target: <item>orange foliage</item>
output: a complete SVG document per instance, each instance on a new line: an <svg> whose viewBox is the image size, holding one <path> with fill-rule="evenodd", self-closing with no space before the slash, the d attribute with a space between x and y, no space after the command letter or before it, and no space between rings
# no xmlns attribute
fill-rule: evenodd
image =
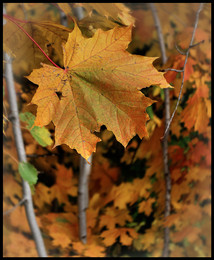
<svg viewBox="0 0 214 260"><path fill-rule="evenodd" d="M132 229L128 228L112 228L114 229L104 231L102 232L101 237L105 238L104 239L104 241L103 241L106 246L110 246L111 245L115 242L118 237L120 237L120 242L125 245L131 245L133 239L138 237L138 236L137 232Z"/></svg>
<svg viewBox="0 0 214 260"><path fill-rule="evenodd" d="M27 3L13 4L7 3L7 13L23 20L26 12L31 20L26 23L18 22L41 46L58 65L64 66L65 70L44 64L40 68L40 62L46 62L39 50L15 25L8 21L4 28L4 50L14 54L14 72L17 78L34 69L28 79L40 86L31 92L28 83L15 84L17 92L25 103L20 107L20 111L30 111L35 114L35 106L26 106L33 96L32 103L38 105L35 125L46 125L49 130L54 131L53 121L55 128L55 149L40 147L26 129L22 128L27 154L40 156L27 158L40 172L33 197L38 224L42 231L49 256L72 257L93 257L122 256L125 247L128 257L137 252L145 256L161 257L164 243L164 227L170 227L170 257L206 257L211 255L211 99L211 36L210 25L211 21L210 4L205 4L200 16L194 43L205 41L190 49L190 54L185 69L184 87L180 104L170 127L169 144L169 169L172 182L171 197L171 215L164 219L165 197L166 190L164 175L162 138L165 125L163 88L169 86L166 81L175 86L170 91L170 106L172 112L177 100L183 75L169 70L165 75L155 69L153 62L160 53L154 23L151 12L145 3L131 10L134 5L117 3L90 3L74 4L83 6L86 18L76 24L73 30L60 25L56 6L62 8L68 17L73 15L72 9L73 5L60 3L56 5ZM187 48L190 41L198 3L156 3L169 58L166 67L183 69L185 56L178 54L175 44L182 48ZM23 205L15 209L12 213L4 215L3 224L3 252L5 257L37 257L35 244L31 236ZM3 211L11 210L22 198L21 182L17 170L17 157L11 121L5 129L4 144ZM86 211L87 221L87 244L82 244L79 240L77 197L79 158L78 154L69 148L74 148L86 158L94 151L91 174L89 181L89 206ZM125 151L119 155L118 141L127 147ZM148 57L130 54L127 50L135 53L138 48ZM4 96L5 108L9 110L7 89ZM39 21L40 17L44 18L45 13L51 22ZM150 121L146 111L147 106L151 106ZM112 131L105 130L98 133L102 124ZM141 139L148 132L148 136L140 141L138 137L131 139L137 133ZM160 85L153 88L145 89L153 84Z"/></svg>
<svg viewBox="0 0 214 260"><path fill-rule="evenodd" d="M170 87L165 80L162 74L155 69L152 64L156 58L143 57L132 55L125 51L131 39L131 26L122 28L117 27L106 32L98 29L92 38L84 38L79 28L75 25L73 32L69 34L68 40L63 48L64 62L65 70L43 64L43 68L33 71L27 78L34 83L40 85L31 102L38 106L35 125L41 126L46 125L52 120L56 126L55 133L55 146L62 144L67 144L70 148L75 149L86 159L95 151L96 143L100 140L92 133L99 130L100 126L104 124L110 130L114 133L118 141L126 146L130 139L137 133L141 138L147 135L145 124L149 117L145 113L145 108L154 102L147 98L138 91L155 83L162 88ZM62 98L59 99L56 92L62 92ZM121 80L124 82L121 86ZM111 53L115 53L114 57ZM132 99L128 99L131 95Z"/></svg>

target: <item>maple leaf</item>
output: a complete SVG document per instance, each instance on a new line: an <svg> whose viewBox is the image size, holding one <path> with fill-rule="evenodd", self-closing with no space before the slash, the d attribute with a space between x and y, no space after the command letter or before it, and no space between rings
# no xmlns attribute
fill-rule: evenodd
<svg viewBox="0 0 214 260"><path fill-rule="evenodd" d="M74 29L69 35L68 41L63 48L65 70L47 65L43 63L43 68L34 70L27 78L39 86L31 102L38 106L35 125L41 126L46 125L52 120L55 125L55 146L62 144L66 144L72 149L76 149L86 160L95 150L96 144L100 139L93 134L94 131L99 131L101 125L104 125L115 134L117 140L125 146L134 135L138 134L141 138L147 134L145 124L149 118L145 111L147 106L151 105L153 101L142 94L140 89L156 84L163 88L171 87L166 81L162 73L157 71L152 64L155 58L133 55L125 51L131 39L132 26L119 28L115 28L106 32L98 29L92 38L84 38L76 24ZM58 97L57 93L61 93L61 97Z"/></svg>
<svg viewBox="0 0 214 260"><path fill-rule="evenodd" d="M39 68L42 61L51 64L47 59L42 53L39 48L35 47L34 42L29 39L21 30L18 30L16 25L6 18L7 22L3 29L3 47L5 51L15 58L13 62L13 70L15 74L19 75L25 75L29 74L32 69ZM51 45L54 50L56 57L56 61L60 63L62 59L62 51L61 46L62 42L66 42L68 35L72 30L61 25L50 22L37 22L29 21L21 23L15 20L19 24L21 24L22 28L37 42L44 51L48 54L48 45Z"/></svg>
<svg viewBox="0 0 214 260"><path fill-rule="evenodd" d="M127 208L127 204L133 205L137 200L138 200L139 196L148 197L148 195L149 195L147 190L151 188L151 183L148 177L146 177L141 179L137 178L132 182L134 183L126 182L121 183L119 186L113 186L111 190L109 192L104 201L104 204L106 204L110 202L110 201L114 201L114 206L117 207L122 210Z"/></svg>
<svg viewBox="0 0 214 260"><path fill-rule="evenodd" d="M139 212L146 212L144 213L148 216L151 214L152 210L152 203L156 201L155 200L154 198L150 198L147 200L142 201L139 205Z"/></svg>
<svg viewBox="0 0 214 260"><path fill-rule="evenodd" d="M118 179L119 173L119 168L117 167L111 167L108 162L105 162L101 164L94 160L93 165L91 176L90 175L91 181L91 190L95 191L98 190L102 191L102 193L108 193L112 186L114 182ZM100 152L98 146L96 152Z"/></svg>
<svg viewBox="0 0 214 260"><path fill-rule="evenodd" d="M49 226L49 232L50 234L53 239L53 245L57 246L61 245L59 246L64 247L62 248L68 247L71 242L72 237L69 231L69 228L71 231L72 227L70 224L66 223L60 224L62 223L55 223Z"/></svg>
<svg viewBox="0 0 214 260"><path fill-rule="evenodd" d="M37 254L35 243L33 239L29 239L26 235L23 235L23 233L17 232L12 232L9 235L8 243L5 243L4 248L6 249L7 253L5 256L6 257L14 257L14 256L23 258L26 257L30 257L28 258L34 257L38 257L38 252ZM8 233L7 236L5 237L8 237Z"/></svg>
<svg viewBox="0 0 214 260"><path fill-rule="evenodd" d="M201 231L201 229L197 227L194 227L188 226L182 229L182 230L177 232L173 234L172 238L173 242L179 242L186 238L187 238L190 243L195 242L195 240L196 240L198 236Z"/></svg>
<svg viewBox="0 0 214 260"><path fill-rule="evenodd" d="M72 247L78 254L78 256L95 257L103 257L106 255L102 252L105 251L105 248L94 242L87 242L87 244L83 245L82 242L77 241L79 242L74 242L72 243Z"/></svg>
<svg viewBox="0 0 214 260"><path fill-rule="evenodd" d="M105 226L109 229L115 228L116 224L120 224L120 226L124 226L126 222L127 221L131 222L132 220L131 216L128 214L127 210L122 210L114 208L107 208L105 215L101 216L100 218L100 222L99 226L101 227Z"/></svg>
<svg viewBox="0 0 214 260"><path fill-rule="evenodd" d="M56 182L50 189L49 187L50 195L52 198L55 197L58 199L59 203L69 203L68 200L68 195L75 196L76 196L77 192L77 187L75 186L75 182L73 177L73 173L72 169L68 169L62 165L57 165L57 169Z"/></svg>
<svg viewBox="0 0 214 260"><path fill-rule="evenodd" d="M22 189L21 187L11 174L8 174L4 173L3 178L3 183L4 189L3 194L3 198L9 197L11 202L14 204L17 204L19 199L17 199L22 197ZM5 209L8 210L8 209L9 208Z"/></svg>
<svg viewBox="0 0 214 260"><path fill-rule="evenodd" d="M202 133L206 132L207 127L209 123L209 119L207 113L206 105L203 98L199 97L198 98L197 91L193 96L188 99L187 104L187 105L183 111L182 110L181 117L182 117L181 121L184 122L185 126L189 129L193 128L200 133Z"/></svg>
<svg viewBox="0 0 214 260"><path fill-rule="evenodd" d="M88 37L92 37L98 28L103 29L101 30L106 31L114 28L115 27L119 26L117 23L111 20L104 16L94 13L91 14L93 15L89 15L80 20L78 24L84 36Z"/></svg>
<svg viewBox="0 0 214 260"><path fill-rule="evenodd" d="M102 232L101 237L105 238L104 239L103 241L106 246L110 246L110 245L114 244L117 238L120 237L120 242L124 245L131 245L132 242L134 238L137 238L138 236L137 232L133 229L129 228L114 228L110 230L106 230Z"/></svg>
<svg viewBox="0 0 214 260"><path fill-rule="evenodd" d="M20 207L18 208L14 211L11 213L10 218L11 225L17 228L22 231L27 232L25 233L29 233L30 231L29 225L27 220L25 211L24 207Z"/></svg>
<svg viewBox="0 0 214 260"><path fill-rule="evenodd" d="M68 247L71 242L78 239L78 232L76 222L77 224L77 220L75 215L71 213L51 213L44 215L44 217L46 219L46 223L45 227L48 230L49 234L53 240L52 241L53 245L58 246L64 247Z"/></svg>
<svg viewBox="0 0 214 260"><path fill-rule="evenodd" d="M77 3L74 5L79 6L83 6L89 14L90 15L92 15L92 11L94 10L101 15L108 18L110 17L111 18L114 20L124 24L124 25L128 25L133 24L135 19L134 18L130 13L130 9L127 7L122 3Z"/></svg>
<svg viewBox="0 0 214 260"><path fill-rule="evenodd" d="M137 200L138 194L137 192L136 194L136 190L131 183L122 183L118 186L113 186L113 187L110 191L106 197L104 201L105 204L109 203L110 201L114 201L114 206L119 208L120 209L126 209L127 205L126 204L131 202L129 201Z"/></svg>
<svg viewBox="0 0 214 260"><path fill-rule="evenodd" d="M149 252L149 249L151 245L151 244L155 243L155 238L154 231L149 229L145 231L147 232L142 236L141 242L143 246L144 251L145 250L148 250Z"/></svg>
<svg viewBox="0 0 214 260"><path fill-rule="evenodd" d="M34 203L39 209L43 209L41 208L46 204L44 203L48 204L51 204L51 202L54 198L54 197L50 195L52 195L50 191L50 188L46 186L42 183L38 183L36 186L36 191L34 195L33 194Z"/></svg>
<svg viewBox="0 0 214 260"><path fill-rule="evenodd" d="M96 243L92 243L94 244L87 245L85 252L84 250L84 255L87 257L105 257L104 250L105 252L105 248L101 246L100 246Z"/></svg>

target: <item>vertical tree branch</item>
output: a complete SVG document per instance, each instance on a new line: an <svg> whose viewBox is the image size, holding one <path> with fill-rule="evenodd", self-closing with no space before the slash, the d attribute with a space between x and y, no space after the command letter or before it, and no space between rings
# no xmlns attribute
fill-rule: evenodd
<svg viewBox="0 0 214 260"><path fill-rule="evenodd" d="M85 244L87 243L87 227L86 210L88 207L89 200L88 187L89 175L90 177L91 169L92 155L91 155L87 162L81 155L80 158L80 170L79 174L78 191L78 208L79 228L79 236L81 241Z"/></svg>
<svg viewBox="0 0 214 260"><path fill-rule="evenodd" d="M9 101L11 113L11 118L16 147L18 155L19 162L27 162L27 160L21 130L20 125L18 108L15 89L12 69L12 65L10 56L6 53L4 53L5 67L5 73L6 81L8 92ZM47 257L46 251L41 233L36 221L33 205L30 186L27 182L22 179L23 195L24 203L26 214L31 231L35 242L38 254L41 257ZM6 11L4 7L4 14Z"/></svg>
<svg viewBox="0 0 214 260"><path fill-rule="evenodd" d="M60 9L59 8L60 14L60 22L62 25L67 27L68 26L67 17L65 13ZM58 7L56 4L57 8L58 8Z"/></svg>
<svg viewBox="0 0 214 260"><path fill-rule="evenodd" d="M80 166L78 190L78 208L79 228L79 236L81 241L85 244L87 243L87 225L86 210L88 207L89 198L88 189L89 176L91 172L92 155L91 155L87 162L81 155L80 158ZM83 19L84 15L82 7L75 7L77 8L73 8L75 16L76 16L78 20L79 20Z"/></svg>
<svg viewBox="0 0 214 260"><path fill-rule="evenodd" d="M165 198L165 209L164 216L166 217L170 215L171 193L171 178L169 170L168 159L168 134L166 134L163 140L163 153L164 165L165 185L166 189ZM150 6L154 20L158 35L159 42L160 46L162 60L162 64L165 64L167 60L166 52L165 47L160 21L154 4L150 2ZM170 118L170 104L169 93L169 89L164 89L165 105L165 128L166 128L169 122ZM165 227L164 230L164 246L162 254L163 257L168 257L169 255L169 248L170 232L169 227Z"/></svg>
<svg viewBox="0 0 214 260"><path fill-rule="evenodd" d="M84 18L84 14L83 9L81 6L76 6L78 7L73 7L73 9L74 13L78 20L80 20Z"/></svg>
<svg viewBox="0 0 214 260"><path fill-rule="evenodd" d="M88 163L81 155L80 158L80 168L78 186L78 209L79 229L79 237L81 241L85 244L87 243L87 227L86 210L88 207L89 198L88 189L88 185L89 177L91 170L92 154L91 156L88 160ZM74 13L78 20L81 20L84 16L82 7L75 7L77 8L73 8ZM67 26L67 19L65 19L64 14L61 10L60 16L61 14L61 23L65 26Z"/></svg>
<svg viewBox="0 0 214 260"><path fill-rule="evenodd" d="M196 30L198 24L199 16L200 13L203 8L204 3L200 3L200 5L197 11L196 16L195 22L194 26L191 40L188 48L186 54L183 70L182 69L183 74L181 86L178 99L176 105L171 117L170 119L169 100L169 90L165 90L165 116L166 118L165 123L166 127L165 128L165 132L163 138L163 142L164 164L165 178L166 184L166 192L165 213L165 217L167 217L170 213L170 206L171 194L170 196L171 190L171 181L169 169L168 164L168 144L167 140L171 123L175 113L179 104L184 83L185 67L186 66L190 50L190 48L196 46L193 43ZM155 22L158 34L161 51L163 64L165 57L164 59L165 48L164 44L163 37L161 30L160 22L158 18L157 12L155 8L154 4L150 4L150 5ZM164 247L162 256L168 256L169 254L169 229L167 226L164 230Z"/></svg>
<svg viewBox="0 0 214 260"><path fill-rule="evenodd" d="M10 117L12 122L15 141L16 146L18 155L19 162L27 162L24 144L20 127L18 108L16 100L16 95L12 71L11 59L8 54L4 53L4 60L6 61L5 68L6 82L8 90L9 101L11 113ZM22 180L23 194L23 198L25 198L24 204L27 217L30 228L32 232L33 237L36 244L38 255L42 257L46 257L47 256L43 240L38 226L36 220L33 205L30 187L26 181Z"/></svg>

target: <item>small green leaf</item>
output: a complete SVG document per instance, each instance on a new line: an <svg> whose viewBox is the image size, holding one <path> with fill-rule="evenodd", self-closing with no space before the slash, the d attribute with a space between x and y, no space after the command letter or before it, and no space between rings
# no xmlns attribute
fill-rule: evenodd
<svg viewBox="0 0 214 260"><path fill-rule="evenodd" d="M190 246L188 245L190 244L187 238L184 238L183 243L184 247Z"/></svg>
<svg viewBox="0 0 214 260"><path fill-rule="evenodd" d="M19 114L20 120L27 123L27 127L28 129L32 128L33 125L35 120L35 117L32 113L28 112L24 112L26 113L21 113Z"/></svg>
<svg viewBox="0 0 214 260"><path fill-rule="evenodd" d="M165 98L164 91L163 89L160 89L160 96L163 101L164 101Z"/></svg>
<svg viewBox="0 0 214 260"><path fill-rule="evenodd" d="M135 229L137 233L138 231L141 227L146 225L146 221L143 221L141 222L140 223Z"/></svg>
<svg viewBox="0 0 214 260"><path fill-rule="evenodd" d="M44 127L34 126L30 131L35 140L42 146L45 147L52 144L53 141L52 140L50 137L50 134L48 130Z"/></svg>
<svg viewBox="0 0 214 260"><path fill-rule="evenodd" d="M137 226L138 223L136 222L130 222L132 223L127 223L126 226L130 228Z"/></svg>
<svg viewBox="0 0 214 260"><path fill-rule="evenodd" d="M58 222L65 223L69 223L69 221L67 219L59 217L57 217L56 220Z"/></svg>
<svg viewBox="0 0 214 260"><path fill-rule="evenodd" d="M152 119L154 118L154 113L152 107L153 106L150 106L146 108L146 112L147 112L151 120Z"/></svg>
<svg viewBox="0 0 214 260"><path fill-rule="evenodd" d="M20 162L18 166L18 170L23 179L28 182L30 186L36 184L38 179L38 172L35 167L31 164L27 162Z"/></svg>
<svg viewBox="0 0 214 260"><path fill-rule="evenodd" d="M29 112L24 112L26 113L20 113L20 119L28 124L27 127L29 130L34 139L42 146L45 147L52 144L53 141L52 140L50 137L50 133L45 127L33 126L35 120L35 116Z"/></svg>

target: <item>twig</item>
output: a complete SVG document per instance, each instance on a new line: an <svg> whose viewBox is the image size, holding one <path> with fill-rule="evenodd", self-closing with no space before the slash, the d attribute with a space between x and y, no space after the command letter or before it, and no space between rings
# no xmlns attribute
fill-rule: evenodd
<svg viewBox="0 0 214 260"><path fill-rule="evenodd" d="M26 156L29 158L37 158L41 157L54 156L58 156L58 154L50 153L46 153L48 154L27 154Z"/></svg>
<svg viewBox="0 0 214 260"><path fill-rule="evenodd" d="M166 135L163 141L163 150L164 166L165 184L166 188L165 199L165 210L164 214L165 218L170 215L171 193L171 178L169 170L168 153L168 135ZM162 61L163 64L165 64L167 60L165 45L161 28L161 26L159 18L154 4L150 2L150 6L153 16L158 35L161 53ZM162 254L163 257L168 257L169 255L169 250L170 232L169 227L165 227L164 230L164 246ZM165 100L165 127L168 124L170 116L170 105L169 90L165 88L164 92Z"/></svg>
<svg viewBox="0 0 214 260"><path fill-rule="evenodd" d="M173 112L166 128L165 131L163 138L165 138L166 135L169 130L169 128L174 117L175 113L177 110L181 97L182 90L183 88L185 72L185 69L187 62L190 50L190 48L191 48L199 44L199 43L193 45L194 37L195 37L195 33L197 28L199 17L199 15L203 7L204 3L200 3L200 5L196 13L196 17L193 31L191 41L187 50L186 55L186 56L183 69L183 76L180 90L178 98L176 105L176 106Z"/></svg>
<svg viewBox="0 0 214 260"><path fill-rule="evenodd" d="M164 72L169 71L181 72L185 71L183 69L181 70L170 68L166 68L168 69L161 70Z"/></svg>
<svg viewBox="0 0 214 260"><path fill-rule="evenodd" d="M170 71L181 72L179 73L184 72L184 68L185 70L184 66L183 69L179 70L177 69L169 68L162 70L159 71L163 72ZM178 52L182 55L187 55L187 52L181 51L177 45L176 43L175 46L175 47ZM197 46L202 43L204 43L204 40L203 40L199 42L188 47L188 48L192 48Z"/></svg>
<svg viewBox="0 0 214 260"><path fill-rule="evenodd" d="M200 44L206 42L203 40L195 44L189 46L189 48L192 48L198 46Z"/></svg>
<svg viewBox="0 0 214 260"><path fill-rule="evenodd" d="M12 67L10 56L6 53L4 53L4 59L6 60L5 69L6 81L8 92L9 102L11 111L14 119L12 123L13 125L13 130L18 157L20 162L27 162L23 139L20 127L19 115L15 89L13 76ZM47 257L46 251L41 233L36 221L33 205L30 186L27 182L22 179L23 194L23 198L25 198L25 202L24 202L26 214L31 231L36 245L37 251L39 256L43 257ZM3 7L4 15L6 12L5 6Z"/></svg>
<svg viewBox="0 0 214 260"><path fill-rule="evenodd" d="M182 55L186 55L186 52L181 51L179 48L177 44L175 44L175 47L178 52Z"/></svg>
<svg viewBox="0 0 214 260"><path fill-rule="evenodd" d="M4 212L3 213L4 216L9 214L15 210L16 208L24 203L25 203L26 199L24 196L17 204L10 209Z"/></svg>
<svg viewBox="0 0 214 260"><path fill-rule="evenodd" d="M8 151L4 150L4 153L8 154L17 164L18 166L19 162L15 159L15 157L11 155Z"/></svg>

